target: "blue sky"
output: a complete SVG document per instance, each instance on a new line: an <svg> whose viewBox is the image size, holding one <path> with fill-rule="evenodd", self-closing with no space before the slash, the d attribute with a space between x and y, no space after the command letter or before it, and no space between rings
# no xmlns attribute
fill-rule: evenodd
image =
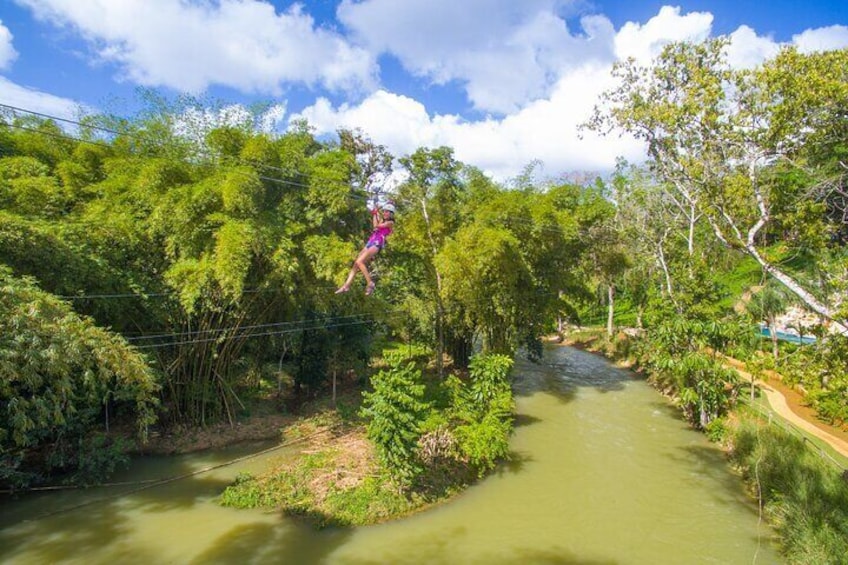
<svg viewBox="0 0 848 565"><path fill-rule="evenodd" d="M578 134L576 126L587 118L600 93L610 86L609 70L614 62L631 55L647 63L667 42L730 35L730 61L738 67L757 65L789 43L804 51L848 47L848 1L686 0L675 4L651 1L531 0L315 0L296 3L262 0L0 0L0 103L73 119L79 107L130 116L138 107L137 88L152 88L169 97L186 92L238 108L258 101L270 104L267 127L281 131L293 119L306 118L319 134L331 135L338 127L360 128L400 157L422 146L451 145L461 161L480 167L501 181L516 175L531 161L541 161L544 176L609 170L618 155L638 161L643 149L631 139Z"/></svg>

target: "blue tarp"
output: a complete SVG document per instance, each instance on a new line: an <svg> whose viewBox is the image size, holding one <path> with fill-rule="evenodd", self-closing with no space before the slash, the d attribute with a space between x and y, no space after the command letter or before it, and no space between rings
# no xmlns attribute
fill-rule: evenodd
<svg viewBox="0 0 848 565"><path fill-rule="evenodd" d="M810 344L815 342L816 338L812 336L801 336L784 332L778 331L776 333L778 339L789 342L803 344ZM771 337L770 329L765 326L760 326L760 335L764 337Z"/></svg>

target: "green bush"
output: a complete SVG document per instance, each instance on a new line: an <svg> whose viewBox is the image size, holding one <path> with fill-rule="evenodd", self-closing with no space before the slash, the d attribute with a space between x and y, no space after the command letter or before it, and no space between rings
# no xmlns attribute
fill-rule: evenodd
<svg viewBox="0 0 848 565"><path fill-rule="evenodd" d="M481 474L493 468L497 461L508 456L508 440L512 430L513 398L508 377L514 361L505 355L479 355L472 358L470 364L470 381L466 387L457 379L450 380L446 385L451 388L453 399L451 414L455 424L454 434L457 440L459 453Z"/></svg>
<svg viewBox="0 0 848 565"><path fill-rule="evenodd" d="M790 383L801 383L808 392L807 398L820 416L831 423L841 423L848 422L848 371L846 371L846 359L848 359L848 336L834 335L820 338L815 344L797 350L793 356L785 360L785 365L780 368Z"/></svg>
<svg viewBox="0 0 848 565"><path fill-rule="evenodd" d="M652 380L662 389L675 396L687 419L697 428L706 429L713 420L726 414L735 401L739 389L738 374L733 370L728 368L710 351L723 350L739 341L739 325L735 323L705 322L678 317L671 318L658 326L649 330L639 345L641 365L647 369Z"/></svg>
<svg viewBox="0 0 848 565"><path fill-rule="evenodd" d="M421 469L416 456L416 446L429 412L429 406L424 400L424 386L420 383L422 375L420 371L411 363L405 366L394 367L380 372L372 378L373 391L363 393L364 401L361 413L368 420L367 435L375 443L379 459L392 476L402 485L408 486Z"/></svg>

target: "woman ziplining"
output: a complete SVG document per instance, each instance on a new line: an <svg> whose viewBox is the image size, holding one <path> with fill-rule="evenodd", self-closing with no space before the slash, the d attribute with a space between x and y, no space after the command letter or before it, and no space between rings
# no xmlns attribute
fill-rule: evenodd
<svg viewBox="0 0 848 565"><path fill-rule="evenodd" d="M387 242L387 237L393 232L395 207L392 202L387 202L381 205L376 203L371 207L372 223L373 230L365 245L355 260L343 285L336 290L336 294L344 293L350 290L350 286L357 272L361 271L366 281L365 295L371 295L375 289L375 284L368 269L368 264L385 246Z"/></svg>

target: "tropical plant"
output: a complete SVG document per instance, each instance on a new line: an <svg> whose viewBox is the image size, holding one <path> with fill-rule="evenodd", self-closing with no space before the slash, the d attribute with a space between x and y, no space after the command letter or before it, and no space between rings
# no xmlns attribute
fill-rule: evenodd
<svg viewBox="0 0 848 565"><path fill-rule="evenodd" d="M95 326L91 320L76 315L67 304L42 291L30 280L13 277L6 268L0 268L0 482L8 486L22 486L45 478L56 471L76 472L78 481L86 482L103 477L122 457L126 447L107 435L121 424L132 423L137 438L143 441L156 418L158 383L146 360L135 351L119 336Z"/></svg>
<svg viewBox="0 0 848 565"><path fill-rule="evenodd" d="M384 466L396 480L401 488L407 488L421 470L416 451L417 443L422 431L422 426L430 409L424 398L424 387L421 383L421 373L412 362L404 366L396 366L378 373L371 378L372 391L363 393L364 401L361 415L368 419L367 434L376 446L378 455Z"/></svg>

